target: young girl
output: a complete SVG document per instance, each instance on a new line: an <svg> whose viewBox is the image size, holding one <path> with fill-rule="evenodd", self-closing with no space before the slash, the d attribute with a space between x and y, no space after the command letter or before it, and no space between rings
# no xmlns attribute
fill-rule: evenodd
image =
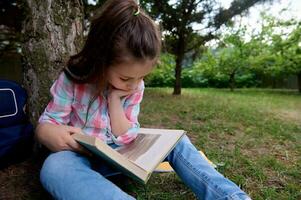
<svg viewBox="0 0 301 200"><path fill-rule="evenodd" d="M161 45L160 33L158 28L148 15L144 13L134 0L108 0L97 17L93 21L85 44L81 52L71 57L67 65L51 88L52 99L39 119L39 124L36 130L37 139L53 152L44 162L40 175L41 181L46 190L56 199L84 200L115 199L135 199L105 178L111 170L104 171L106 163L90 156L71 136L73 133L82 132L99 138L112 146L127 144L136 138L139 127L138 118L139 108L143 95L144 87L143 78L151 72L159 56ZM198 152L186 135L166 158L183 181L195 194L200 199L250 199L240 188L217 172Z"/></svg>

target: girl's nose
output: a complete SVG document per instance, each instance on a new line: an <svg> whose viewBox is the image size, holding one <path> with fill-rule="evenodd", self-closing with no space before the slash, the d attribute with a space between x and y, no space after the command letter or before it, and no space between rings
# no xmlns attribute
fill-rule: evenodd
<svg viewBox="0 0 301 200"><path fill-rule="evenodd" d="M134 81L129 83L128 82L127 87L128 89L133 90L137 88L137 81Z"/></svg>
<svg viewBox="0 0 301 200"><path fill-rule="evenodd" d="M136 89L136 84L131 84L127 85L128 89L132 90Z"/></svg>

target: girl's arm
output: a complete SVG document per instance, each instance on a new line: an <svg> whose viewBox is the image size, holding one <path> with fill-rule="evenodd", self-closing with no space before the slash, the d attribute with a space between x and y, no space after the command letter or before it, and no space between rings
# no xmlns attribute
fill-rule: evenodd
<svg viewBox="0 0 301 200"><path fill-rule="evenodd" d="M137 90L134 90L127 92L115 89L111 89L111 90L108 97L108 108L110 119L112 132L116 137L120 136L128 131L131 127L131 122L127 118L124 112L124 110L121 103L121 97L123 97L134 93Z"/></svg>
<svg viewBox="0 0 301 200"><path fill-rule="evenodd" d="M65 150L71 150L76 151L83 152L83 148L79 146L75 140L70 136L74 133L81 132L81 129L65 125L70 122L70 112L72 112L71 106L73 99L73 89L74 85L70 80L69 81L63 72L52 86L50 90L52 98L41 116L40 116L38 125L35 132L37 140L44 145L50 150L54 152Z"/></svg>
<svg viewBox="0 0 301 200"><path fill-rule="evenodd" d="M140 126L138 121L138 117L140 108L140 104L142 100L143 96L144 88L144 84L142 81L137 90L130 91L126 92L121 90L111 89L108 98L108 107L110 118L112 139L116 144L121 145L129 143L136 138ZM125 99L121 101L121 97L125 97Z"/></svg>
<svg viewBox="0 0 301 200"><path fill-rule="evenodd" d="M75 127L63 125L59 125L48 123L40 123L37 127L35 131L35 135L38 141L45 146L50 150L53 152L56 152L64 150L71 150L83 153L87 152L73 139L71 135L74 133L81 133L81 129Z"/></svg>

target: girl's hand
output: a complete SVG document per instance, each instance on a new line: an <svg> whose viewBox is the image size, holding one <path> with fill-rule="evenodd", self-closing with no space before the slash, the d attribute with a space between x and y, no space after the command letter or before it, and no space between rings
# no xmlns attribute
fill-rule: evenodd
<svg viewBox="0 0 301 200"><path fill-rule="evenodd" d="M127 96L132 94L138 91L137 89L127 91L123 90L121 90L110 87L109 92L109 99L115 98L119 98Z"/></svg>
<svg viewBox="0 0 301 200"><path fill-rule="evenodd" d="M71 135L75 133L80 133L82 132L80 128L73 127L71 126L62 125L58 125L47 123L43 123L45 124L39 124L37 127L36 132L36 136L38 140L50 150L53 152L56 152L64 150L69 150L74 151L85 154L91 155L91 153L89 152L81 146L75 141Z"/></svg>

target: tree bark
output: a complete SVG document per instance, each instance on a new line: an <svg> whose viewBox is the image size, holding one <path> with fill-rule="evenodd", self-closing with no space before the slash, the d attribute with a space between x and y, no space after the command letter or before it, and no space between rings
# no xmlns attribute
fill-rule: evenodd
<svg viewBox="0 0 301 200"><path fill-rule="evenodd" d="M180 95L181 93L181 78L182 66L183 56L181 55L177 55L176 58L175 76L175 81L173 95Z"/></svg>
<svg viewBox="0 0 301 200"><path fill-rule="evenodd" d="M232 72L229 76L229 83L230 91L233 92L235 87L235 72Z"/></svg>
<svg viewBox="0 0 301 200"><path fill-rule="evenodd" d="M184 37L181 37L180 35L180 40L179 38L176 52L176 60L175 75L175 79L173 95L180 95L181 93L181 80L182 64L185 52L185 44Z"/></svg>
<svg viewBox="0 0 301 200"><path fill-rule="evenodd" d="M36 124L38 118L50 99L49 89L52 84L65 64L69 56L78 52L83 44L83 18L84 14L82 0L77 0L73 1L55 0L42 1L36 0L26 0L23 2L26 7L26 18L23 23L22 29L23 45L22 43L23 63L23 68L24 72L23 81L24 86L27 90L29 96L27 105L32 123Z"/></svg>
<svg viewBox="0 0 301 200"><path fill-rule="evenodd" d="M300 94L301 92L301 72L300 70L297 76L298 78L298 88Z"/></svg>

